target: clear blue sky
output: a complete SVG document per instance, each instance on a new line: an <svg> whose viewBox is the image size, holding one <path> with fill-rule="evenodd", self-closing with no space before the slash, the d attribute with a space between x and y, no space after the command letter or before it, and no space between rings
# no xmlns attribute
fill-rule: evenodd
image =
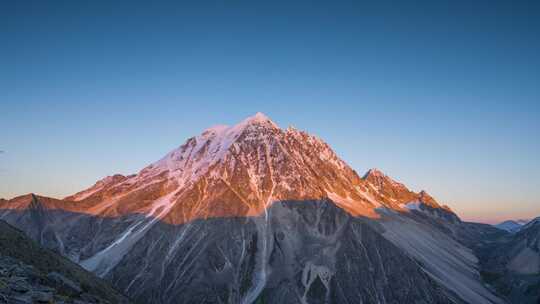
<svg viewBox="0 0 540 304"><path fill-rule="evenodd" d="M103 176L117 173L132 174L207 127L217 124L232 124L261 110L283 127L292 124L323 138L359 173L375 166L416 190L425 189L465 218L484 221L540 216L540 6L538 1L382 1L368 2L226 1L173 1L157 4L145 2L71 1L2 1L0 5L0 151L0 198L31 192L61 197L87 187Z"/></svg>

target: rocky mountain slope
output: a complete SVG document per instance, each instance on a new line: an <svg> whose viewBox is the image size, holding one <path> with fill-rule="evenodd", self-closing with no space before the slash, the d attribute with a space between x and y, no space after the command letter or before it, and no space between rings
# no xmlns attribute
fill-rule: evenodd
<svg viewBox="0 0 540 304"><path fill-rule="evenodd" d="M513 234L508 234L503 237L491 242L487 248L479 253L483 260L482 268L487 281L495 287L503 295L509 299L512 303L540 303L540 218L536 218L525 225L517 232Z"/></svg>
<svg viewBox="0 0 540 304"><path fill-rule="evenodd" d="M11 304L20 303L107 303L128 303L127 298L112 289L107 283L81 268L80 266L57 254L43 248L34 241L30 239L22 232L12 227L3 221L0 221L0 303L7 303Z"/></svg>
<svg viewBox="0 0 540 304"><path fill-rule="evenodd" d="M116 287L141 303L343 303L347 301L358 303L504 303L481 280L477 258L463 240L476 237L450 208L441 205L425 191L415 193L374 168L361 177L335 154L321 139L293 128L282 129L261 113L231 127L221 126L208 129L136 174L128 176L114 175L97 182L94 186L61 200L28 195L0 202L0 217L23 230L46 247L53 249L109 281Z"/></svg>
<svg viewBox="0 0 540 304"><path fill-rule="evenodd" d="M509 245L508 253L510 258L508 267L511 271L522 274L540 274L540 218L536 218L524 226L520 230L512 239Z"/></svg>

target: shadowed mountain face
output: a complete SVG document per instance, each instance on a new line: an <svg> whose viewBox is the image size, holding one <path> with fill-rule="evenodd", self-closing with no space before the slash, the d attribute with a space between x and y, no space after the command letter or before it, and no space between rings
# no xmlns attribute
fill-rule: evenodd
<svg viewBox="0 0 540 304"><path fill-rule="evenodd" d="M253 303L259 301L266 303L343 303L347 301L370 303L453 303L451 299L460 299L453 292L441 286L413 259L382 236L368 219L354 217L338 208L330 201L288 201L274 203L264 216L199 220L179 225L158 222L133 244L113 268L97 268L99 274L140 303ZM98 252L104 244L113 244L118 239L106 240L121 225L141 219L107 219L56 210L50 213L40 232L28 230L35 235L50 235L41 239L44 244L72 257ZM107 251L104 261L108 261L124 250L125 243L118 242ZM30 211L17 214L11 213L10 217L21 219L34 217ZM65 242L80 235L95 235L94 239ZM56 231L55 226L66 226Z"/></svg>
<svg viewBox="0 0 540 304"><path fill-rule="evenodd" d="M292 128L283 130L260 113L232 127L219 126L207 130L136 174L130 176L114 175L97 182L94 186L61 200L31 195L0 201L0 217L21 229L45 246L55 250L104 278L140 303L468 303L503 303L481 281L477 260L467 242L473 243L481 236L467 230L467 226L447 207L439 205L427 192L415 193L374 168L362 178L335 154L328 145L316 137Z"/></svg>
<svg viewBox="0 0 540 304"><path fill-rule="evenodd" d="M182 298L188 303L251 303L259 301L265 303L342 303L349 301L356 303L406 302L427 303L449 303L447 292L436 284L417 264L360 219L352 217L326 201L291 201L275 203L264 217L199 220L186 225L174 226L163 224L156 225L146 236L153 249L141 243L136 245L127 257L105 277L141 299L151 299L156 303L174 303L175 299ZM143 263L144 275L125 275L141 262L158 259L155 263Z"/></svg>

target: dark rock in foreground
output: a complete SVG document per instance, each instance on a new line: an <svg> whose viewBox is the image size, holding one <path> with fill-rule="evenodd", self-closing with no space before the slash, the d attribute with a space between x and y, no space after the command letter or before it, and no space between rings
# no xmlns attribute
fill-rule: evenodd
<svg viewBox="0 0 540 304"><path fill-rule="evenodd" d="M130 303L127 299L110 287L106 283L67 259L49 250L43 248L34 241L25 236L22 232L0 220L0 303L16 304L35 303L71 303L75 304L92 303L98 304L113 303Z"/></svg>

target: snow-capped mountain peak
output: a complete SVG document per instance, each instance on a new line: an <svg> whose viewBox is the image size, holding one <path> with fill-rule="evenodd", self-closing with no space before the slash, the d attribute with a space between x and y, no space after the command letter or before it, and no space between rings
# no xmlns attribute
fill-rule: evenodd
<svg viewBox="0 0 540 304"><path fill-rule="evenodd" d="M201 217L258 215L274 201L293 200L308 200L329 198L351 213L357 215L375 216L374 209L380 204L362 189L363 182L351 168L335 154L328 144L317 137L293 128L283 130L264 114L258 113L233 126L220 125L207 129L197 136L188 139L184 144L170 152L158 161L148 166L133 176L115 179L114 183L99 182L90 189L81 192L68 198L77 201L92 199L99 201L94 208L95 213L139 212L155 216L156 206L152 201L168 195L167 202L160 202L158 206L171 208L170 217L173 222L182 222ZM216 200L225 194L231 196L226 206L218 206L222 202ZM181 209L181 215L176 214L175 209Z"/></svg>
<svg viewBox="0 0 540 304"><path fill-rule="evenodd" d="M261 112L257 112L256 114L252 116L245 119L241 124L251 124L256 123L269 124L275 127L275 128L279 128L270 118L263 113Z"/></svg>

